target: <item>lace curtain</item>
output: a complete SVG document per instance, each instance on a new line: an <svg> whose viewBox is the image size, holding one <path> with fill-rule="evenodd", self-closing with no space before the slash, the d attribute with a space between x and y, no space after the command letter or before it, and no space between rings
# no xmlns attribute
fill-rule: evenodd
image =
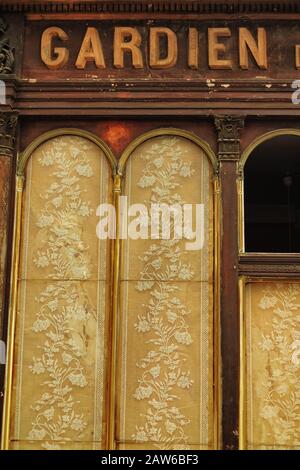
<svg viewBox="0 0 300 470"><path fill-rule="evenodd" d="M247 385L246 401L247 407L247 449L300 449L300 431L299 427L300 405L300 392L299 388L300 368L300 284L295 282L251 282L246 285L246 310L245 308L247 359L246 363Z"/></svg>
<svg viewBox="0 0 300 470"><path fill-rule="evenodd" d="M105 449L106 422L110 418L106 415L107 353L110 340L108 330L111 301L111 242L98 240L96 233L97 222L96 209L100 203L112 203L112 177L110 165L101 149L83 136L63 135L44 142L31 155L26 168L22 215L21 251L18 287L17 324L15 345L10 446L14 449ZM151 202L204 204L204 246L202 250L190 251L186 249L186 240L123 240L120 279L116 411L116 447L122 449L210 449L214 446L213 385L213 314L214 308L213 281L213 194L212 169L208 158L200 147L183 137L164 136L150 139L138 147L128 159L124 183L124 194L128 196L128 204L144 203L149 209Z"/></svg>

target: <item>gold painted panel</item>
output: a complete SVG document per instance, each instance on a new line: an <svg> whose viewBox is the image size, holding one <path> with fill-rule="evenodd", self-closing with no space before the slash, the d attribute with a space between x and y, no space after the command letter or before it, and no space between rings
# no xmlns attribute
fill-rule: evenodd
<svg viewBox="0 0 300 470"><path fill-rule="evenodd" d="M204 204L204 247L200 250L191 251L186 249L186 240L123 240L121 277L120 314L121 332L119 344L119 369L117 415L117 447L123 449L208 449L213 447L213 238L213 192L212 169L206 154L194 143L184 138L175 136L162 136L152 138L139 146L130 157L127 164L124 193L128 198L128 204L143 203L149 209L151 203L182 204Z"/></svg>
<svg viewBox="0 0 300 470"><path fill-rule="evenodd" d="M277 282L250 282L246 284L245 297L246 370L246 447L250 449L300 449L300 430L299 426L300 410L300 283L294 282Z"/></svg>
<svg viewBox="0 0 300 470"><path fill-rule="evenodd" d="M20 267L19 271L15 351L14 357L10 444L11 448L61 449L72 448L99 448L105 440L105 390L107 325L110 301L108 283L110 279L110 255L109 244L96 238L96 209L101 202L112 202L112 177L109 164L102 150L95 144L81 136L65 135L47 140L34 151L27 164L25 188L23 199Z"/></svg>

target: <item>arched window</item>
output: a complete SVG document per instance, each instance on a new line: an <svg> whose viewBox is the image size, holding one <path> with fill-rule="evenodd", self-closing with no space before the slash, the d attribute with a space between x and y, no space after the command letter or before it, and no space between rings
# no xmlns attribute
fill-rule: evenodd
<svg viewBox="0 0 300 470"><path fill-rule="evenodd" d="M300 135L283 134L271 137L256 146L249 154L244 169L244 212L245 234L245 248L247 252L280 252L285 253L300 252Z"/></svg>
<svg viewBox="0 0 300 470"><path fill-rule="evenodd" d="M12 408L9 440L11 449L58 449L71 448L73 442L83 448L100 448L105 446L105 405L107 330L109 311L110 250L108 242L97 239L95 231L97 220L95 209L101 202L112 201L112 157L108 149L92 135L72 130L65 130L44 135L28 149L19 164L19 172L24 174L24 189L21 198L22 210L17 212L16 230L20 230L20 251L19 262L15 269L15 288L11 307L16 309L16 326L14 346L14 360L12 372Z"/></svg>
<svg viewBox="0 0 300 470"><path fill-rule="evenodd" d="M203 227L204 247L190 252L186 246L186 239L164 240L142 239L123 241L123 248L120 290L120 310L121 334L119 361L118 399L117 440L119 449L210 449L214 447L213 374L213 349L214 275L213 261L214 245L213 230L214 224L213 169L207 153L186 135L161 129L160 133L150 133L131 146L125 170L125 182L124 193L128 198L128 204L144 203L149 212L152 204L180 205L184 203L204 205ZM166 214L159 223L166 222Z"/></svg>

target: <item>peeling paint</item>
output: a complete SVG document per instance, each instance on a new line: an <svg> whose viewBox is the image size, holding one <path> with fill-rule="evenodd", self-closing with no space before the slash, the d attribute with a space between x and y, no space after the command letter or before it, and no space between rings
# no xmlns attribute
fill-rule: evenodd
<svg viewBox="0 0 300 470"><path fill-rule="evenodd" d="M212 83L216 80L214 79L206 79L206 83L208 87L215 87L215 83Z"/></svg>

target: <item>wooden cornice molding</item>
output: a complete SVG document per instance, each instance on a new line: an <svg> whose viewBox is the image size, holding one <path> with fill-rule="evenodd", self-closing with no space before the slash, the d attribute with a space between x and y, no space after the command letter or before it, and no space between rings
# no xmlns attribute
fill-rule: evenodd
<svg viewBox="0 0 300 470"><path fill-rule="evenodd" d="M248 253L240 256L239 265L239 274L250 277L269 278L276 278L277 280L281 276L284 278L294 278L299 279L300 273L300 258L299 254L271 254Z"/></svg>
<svg viewBox="0 0 300 470"><path fill-rule="evenodd" d="M172 13L209 14L220 13L224 14L271 13L300 13L300 4L299 0L232 0L225 2L222 0L122 0L56 0L52 1L48 0L0 0L0 12L49 13L77 13L89 12L93 13L97 12L106 13Z"/></svg>
<svg viewBox="0 0 300 470"><path fill-rule="evenodd" d="M101 81L62 80L42 81L11 78L6 80L7 94L6 93L7 109L16 109L21 115L42 116L115 116L151 116L155 113L164 116L189 117L214 115L259 116L285 117L297 118L299 114L299 106L292 105L291 98L291 89L284 83L280 81L275 81L271 89L266 90L264 83L260 84L257 80L239 80L232 82L229 88L224 89L221 84L216 83L215 92L211 93L204 80L192 82L192 87L190 81L167 81L168 86L160 80L153 81L137 80Z"/></svg>

